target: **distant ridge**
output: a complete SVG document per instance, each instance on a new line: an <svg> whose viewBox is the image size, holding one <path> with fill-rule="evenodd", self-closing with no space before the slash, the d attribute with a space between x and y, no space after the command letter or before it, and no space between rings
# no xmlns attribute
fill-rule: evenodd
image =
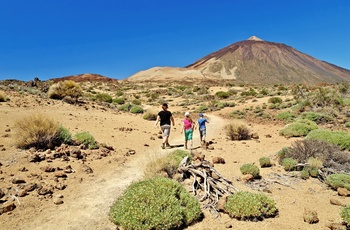
<svg viewBox="0 0 350 230"><path fill-rule="evenodd" d="M334 83L350 81L350 70L348 70L327 62L321 61L284 44L265 41L255 36L251 36L249 39L234 43L224 48L209 54L184 68L160 67L156 67L136 73L125 80L132 81L191 81L218 81L227 80L250 84L288 84L303 83L307 84L330 83Z"/></svg>
<svg viewBox="0 0 350 230"><path fill-rule="evenodd" d="M55 78L50 80L52 80L55 82L57 82L67 80L71 80L77 82L89 82L87 81L96 82L118 82L118 80L116 79L110 78L97 74L92 74L84 73L86 74L81 74L68 76L60 78Z"/></svg>

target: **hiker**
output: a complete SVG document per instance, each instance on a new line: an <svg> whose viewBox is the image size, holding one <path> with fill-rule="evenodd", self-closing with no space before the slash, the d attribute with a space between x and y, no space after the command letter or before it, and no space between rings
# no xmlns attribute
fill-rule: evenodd
<svg viewBox="0 0 350 230"><path fill-rule="evenodd" d="M210 123L209 122L205 117L204 119L204 115L201 113L200 112L199 117L198 121L197 121L199 126L200 142L201 144L205 144L206 130L206 123Z"/></svg>
<svg viewBox="0 0 350 230"><path fill-rule="evenodd" d="M186 150L187 148L187 142L191 143L190 144L190 149L192 149L193 141L193 131L195 127L196 124L195 123L190 116L190 114L191 113L187 112L185 114L185 119L183 121L183 125L181 133L183 133L184 131L185 137L185 142L184 146Z"/></svg>
<svg viewBox="0 0 350 230"><path fill-rule="evenodd" d="M158 113L155 125L156 126L157 126L159 121L160 123L160 127L163 134L162 150L163 149L165 149L165 147L170 147L170 145L168 141L170 133L171 126L171 122L174 127L174 119L171 112L169 111L168 110L168 104L166 103L165 102L162 106L162 111L161 111Z"/></svg>

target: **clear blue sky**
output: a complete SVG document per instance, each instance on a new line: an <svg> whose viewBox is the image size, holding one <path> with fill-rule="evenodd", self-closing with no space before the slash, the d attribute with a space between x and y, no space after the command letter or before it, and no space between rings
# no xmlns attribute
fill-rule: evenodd
<svg viewBox="0 0 350 230"><path fill-rule="evenodd" d="M295 0L291 1L263 0L119 0L0 0L0 79L15 79L27 81L36 77L42 80L84 73L94 73L117 79L124 79L139 71L158 66L183 67L192 63L210 53L254 35L264 40L287 44L302 52L344 68L350 69L350 0Z"/></svg>

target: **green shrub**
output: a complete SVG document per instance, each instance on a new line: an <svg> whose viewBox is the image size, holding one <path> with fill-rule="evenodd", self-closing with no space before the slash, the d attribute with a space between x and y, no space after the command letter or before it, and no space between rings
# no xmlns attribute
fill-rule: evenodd
<svg viewBox="0 0 350 230"><path fill-rule="evenodd" d="M346 224L348 227L350 224L350 204L346 205L346 206L342 208L341 213L341 217L342 219Z"/></svg>
<svg viewBox="0 0 350 230"><path fill-rule="evenodd" d="M327 177L325 182L334 189L336 190L339 188L345 188L348 190L350 190L350 175L344 174L332 174Z"/></svg>
<svg viewBox="0 0 350 230"><path fill-rule="evenodd" d="M249 129L248 128L245 124L241 124L231 123L225 127L226 133L226 134L230 139L231 140L246 140L250 139Z"/></svg>
<svg viewBox="0 0 350 230"><path fill-rule="evenodd" d="M271 161L270 158L266 157L263 157L259 159L259 162L261 167L271 167L272 163L271 165Z"/></svg>
<svg viewBox="0 0 350 230"><path fill-rule="evenodd" d="M347 122L343 125L348 128L350 127L350 122Z"/></svg>
<svg viewBox="0 0 350 230"><path fill-rule="evenodd" d="M290 112L280 112L282 113L278 113L274 118L279 120L290 121L294 120L295 116L296 115Z"/></svg>
<svg viewBox="0 0 350 230"><path fill-rule="evenodd" d="M129 103L122 105L117 108L121 111L123 111L127 112L131 109L132 105Z"/></svg>
<svg viewBox="0 0 350 230"><path fill-rule="evenodd" d="M306 167L301 171L300 177L305 180L310 178L310 172L309 174L310 168Z"/></svg>
<svg viewBox="0 0 350 230"><path fill-rule="evenodd" d="M142 107L138 105L135 105L130 108L130 112L135 114L136 113L143 113L143 108Z"/></svg>
<svg viewBox="0 0 350 230"><path fill-rule="evenodd" d="M283 98L277 97L272 97L268 99L268 103L277 104L281 104L283 100L281 99Z"/></svg>
<svg viewBox="0 0 350 230"><path fill-rule="evenodd" d="M304 112L298 117L302 119L307 119L313 121L317 124L326 123L334 120L335 119L331 116L327 114L322 113L308 112Z"/></svg>
<svg viewBox="0 0 350 230"><path fill-rule="evenodd" d="M198 113L202 113L208 110L208 106L200 106L197 111Z"/></svg>
<svg viewBox="0 0 350 230"><path fill-rule="evenodd" d="M110 209L110 216L113 222L125 229L138 229L142 230L161 229L176 229L192 223L200 218L202 214L198 200L190 194L178 183L174 181L160 177L156 177L146 180L131 184L123 194L122 196L117 199Z"/></svg>
<svg viewBox="0 0 350 230"><path fill-rule="evenodd" d="M78 144L83 144L86 148L93 149L97 149L98 147L98 146L97 142L96 142L94 137L88 132L81 132L74 135L73 140Z"/></svg>
<svg viewBox="0 0 350 230"><path fill-rule="evenodd" d="M0 91L0 102L5 102L6 101L6 97L4 92L2 91Z"/></svg>
<svg viewBox="0 0 350 230"><path fill-rule="evenodd" d="M82 96L82 90L80 86L76 83L75 82L70 80L65 80L67 81L62 81L52 85L51 86L48 91L48 97L52 99L62 99L67 96L69 96L76 99Z"/></svg>
<svg viewBox="0 0 350 230"><path fill-rule="evenodd" d="M112 95L111 97L109 94L104 93L100 93L95 96L97 101L99 102L103 102L112 103L113 101Z"/></svg>
<svg viewBox="0 0 350 230"><path fill-rule="evenodd" d="M284 168L286 171L290 171L294 170L298 162L295 159L291 158L284 158L282 162L282 164Z"/></svg>
<svg viewBox="0 0 350 230"><path fill-rule="evenodd" d="M258 167L256 165L248 163L249 164L245 164L240 167L240 170L243 175L251 174L249 175L251 175L255 178L259 178L260 176L260 171Z"/></svg>
<svg viewBox="0 0 350 230"><path fill-rule="evenodd" d="M342 149L350 150L350 136L347 132L339 131L334 131L323 129L318 129L310 132L306 137L308 139L315 139L321 141L325 141L329 143L334 144L338 146Z"/></svg>
<svg viewBox="0 0 350 230"><path fill-rule="evenodd" d="M287 138L292 137L297 137L306 136L309 132L318 128L317 124L315 122L305 119L301 119L289 124L279 131L280 135L287 137Z"/></svg>
<svg viewBox="0 0 350 230"><path fill-rule="evenodd" d="M240 192L228 196L227 201L224 206L225 211L230 217L239 219L240 220L261 220L268 217L273 217L277 215L278 211L275 204L274 200L263 194L258 194L244 191Z"/></svg>
<svg viewBox="0 0 350 230"><path fill-rule="evenodd" d="M120 97L115 99L114 98L113 103L120 105L126 104L125 103L125 99L126 98Z"/></svg>
<svg viewBox="0 0 350 230"><path fill-rule="evenodd" d="M116 93L116 96L120 97L124 95L124 92L120 90L116 91L115 95Z"/></svg>
<svg viewBox="0 0 350 230"><path fill-rule="evenodd" d="M219 91L215 93L215 96L219 98L220 99L226 99L230 97L230 94L227 92L221 91Z"/></svg>

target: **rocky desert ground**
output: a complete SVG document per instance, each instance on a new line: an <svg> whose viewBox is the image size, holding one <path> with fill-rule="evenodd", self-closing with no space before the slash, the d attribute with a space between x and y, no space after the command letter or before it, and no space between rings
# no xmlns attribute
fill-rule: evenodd
<svg viewBox="0 0 350 230"><path fill-rule="evenodd" d="M297 171L287 172L278 162L277 152L284 147L288 147L301 137L286 138L278 134L287 123L273 118L275 115L292 107L295 103L289 87L273 86L264 89L269 92L260 96L239 96L242 92L259 91L263 88L249 86L219 85L208 86L122 83L80 82L85 94L76 105L48 98L45 92L23 83L7 82L0 89L6 97L6 101L0 103L0 185L2 193L0 200L0 229L105 229L119 229L109 220L108 211L113 202L131 183L142 179L147 163L176 149L183 149L183 136L180 132L184 111L189 111L193 118L197 118L199 111L203 111L209 122L207 126L207 139L210 143L207 149L200 145L198 131L195 131L193 153L205 154L205 159L212 161L214 157L222 157L226 163L214 164L215 169L232 182L241 191L250 191L263 193L274 199L279 212L276 217L255 222L232 219L227 214L213 215L209 210L203 209L204 219L186 229L327 229L330 223L342 223L341 208L350 202L349 196L341 196L317 178L301 179ZM18 149L15 144L16 134L15 123L29 115L38 113L55 120L74 133L85 131L91 133L100 145L99 149L92 150L66 145L52 150ZM175 118L175 125L171 130L170 144L174 147L164 150L160 148L159 128L154 127L154 121L142 118L146 112L157 113L161 108L161 102L168 102L169 108ZM269 157L272 161L272 167L260 168L261 179L245 182L239 168L244 164L251 163L259 166L260 157ZM246 124L255 137L248 140L231 141L226 134L225 126L233 122ZM99 101L95 96L104 93L110 95L114 98L123 97L126 103L137 103L143 108L144 113L131 113L123 110L114 102ZM305 209L317 212L318 222L313 224L306 223L303 217ZM279 96L287 106L277 109L269 105L269 98ZM235 92L227 98L217 98L216 92ZM349 131L344 125L328 124L329 128L340 128Z"/></svg>

